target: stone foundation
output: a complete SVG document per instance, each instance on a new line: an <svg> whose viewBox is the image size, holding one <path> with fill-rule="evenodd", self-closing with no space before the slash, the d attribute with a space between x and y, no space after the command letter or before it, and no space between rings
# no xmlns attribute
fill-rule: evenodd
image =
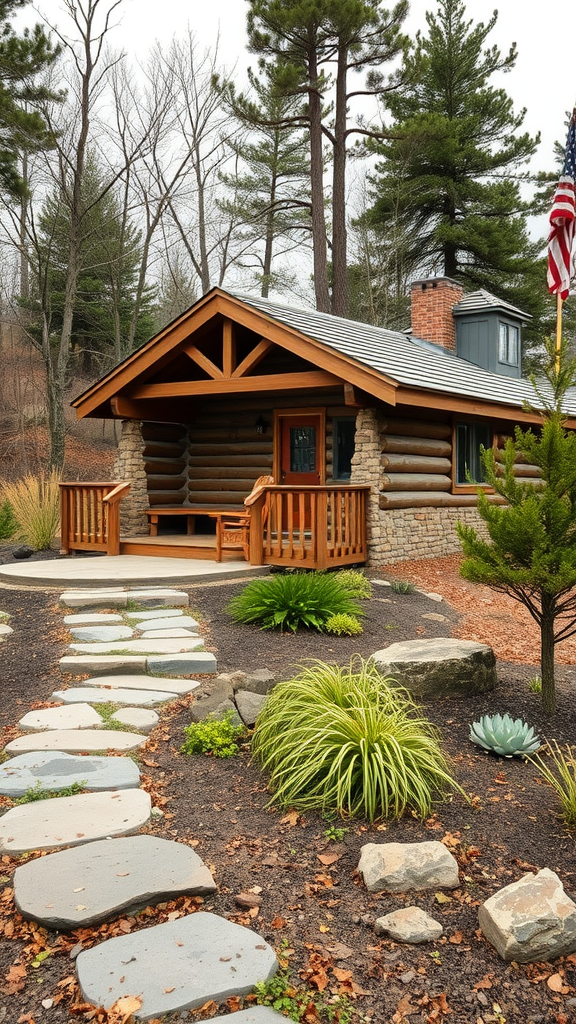
<svg viewBox="0 0 576 1024"><path fill-rule="evenodd" d="M355 452L352 458L350 484L369 484L371 488L367 503L367 528L369 559L374 564L372 553L379 553L386 538L382 536L382 521L379 503L381 480L381 417L376 410L368 408L359 410L356 420Z"/></svg>
<svg viewBox="0 0 576 1024"><path fill-rule="evenodd" d="M424 508L379 510L379 523L378 536L369 547L369 564L375 566L407 560L439 557L462 552L462 548L456 530L456 523L460 521L475 528L482 537L488 539L486 525L475 508L468 507L456 508Z"/></svg>
<svg viewBox="0 0 576 1024"><path fill-rule="evenodd" d="M148 535L148 527L144 510L149 507L146 476L143 457L144 443L141 432L141 425L139 421L123 420L121 435L114 464L113 477L117 482L131 481L131 491L120 503L120 524L121 534L125 536L139 536Z"/></svg>

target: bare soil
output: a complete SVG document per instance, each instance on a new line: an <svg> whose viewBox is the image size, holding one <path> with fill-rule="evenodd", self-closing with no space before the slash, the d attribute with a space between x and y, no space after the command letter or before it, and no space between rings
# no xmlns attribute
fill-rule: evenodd
<svg viewBox="0 0 576 1024"><path fill-rule="evenodd" d="M224 608L241 583L190 588L190 606L202 616L207 647L217 651L220 671L266 667L287 679L309 658L346 663L354 653L367 656L390 643L419 636L465 635L491 643L498 654L499 685L493 694L470 698L446 698L426 705L425 711L440 729L456 775L472 802L459 797L440 805L425 823L412 818L372 825L362 821L328 822L318 814L287 814L270 807L266 781L244 747L238 756L227 760L179 753L193 697L176 702L165 710L141 757L144 782L165 814L147 830L193 845L214 871L219 891L202 906L256 929L288 959L290 974L297 986L351 994L356 1020L369 1019L378 1024L426 1024L446 1020L456 1024L568 1024L576 1020L576 955L551 964L505 965L478 932L477 907L490 894L530 870L547 867L558 872L569 894L576 898L576 853L573 833L564 826L553 794L528 764L485 756L467 740L470 722L481 714L506 711L529 721L546 738L576 745L576 710L573 697L573 668L561 663L558 670L559 712L552 722L545 719L527 682L537 674L537 636L499 596L458 579L456 560L395 566L370 575L374 578L409 578L446 597L439 603L419 594L399 595L375 585L360 638L337 638L308 633L287 635L232 625ZM192 912L198 904L184 898L137 916L124 916L97 929L85 929L65 936L25 923L13 909L10 878L17 861L3 857L0 900L0 1023L45 1024L74 1020L117 1021L81 1003L70 955L107 937L167 920L169 914ZM24 710L47 703L60 680L56 664L66 644L56 593L0 588L0 609L11 613L15 635L0 646L1 720L5 742ZM442 839L460 861L462 886L444 903L434 893L370 897L355 871L361 846L367 842L431 840ZM444 936L434 943L411 947L375 937L373 919L404 905L419 905L444 924ZM252 912L237 905L236 896L256 888L262 901ZM342 841L332 842L326 834L332 827L345 829ZM170 1023L199 1016L186 1013L164 1019ZM34 968L34 958L47 949L51 954ZM213 1006L205 1008L205 1018L217 1014ZM209 691L211 680L207 676L201 689ZM443 620L422 618L432 612Z"/></svg>

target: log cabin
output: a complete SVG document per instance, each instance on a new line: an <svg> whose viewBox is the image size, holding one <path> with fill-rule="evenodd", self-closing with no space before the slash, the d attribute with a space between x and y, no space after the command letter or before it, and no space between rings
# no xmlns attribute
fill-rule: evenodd
<svg viewBox="0 0 576 1024"><path fill-rule="evenodd" d="M252 564L321 569L352 564L380 565L411 558L440 556L458 551L457 520L483 527L477 512L477 486L482 484L480 445L500 447L517 425L539 424L538 399L532 384L521 376L521 332L527 315L483 290L465 294L458 283L446 277L413 282L410 330L397 332L216 287L72 402L78 417L116 418L122 423L113 482L67 482L62 485L62 551L87 550L200 558L247 558ZM535 481L538 468L518 463L518 476ZM566 423L576 428L576 402Z"/></svg>

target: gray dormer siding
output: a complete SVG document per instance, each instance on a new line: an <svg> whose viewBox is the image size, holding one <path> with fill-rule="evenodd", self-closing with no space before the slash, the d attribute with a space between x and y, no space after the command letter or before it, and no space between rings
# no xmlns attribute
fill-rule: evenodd
<svg viewBox="0 0 576 1024"><path fill-rule="evenodd" d="M456 352L459 357L499 375L519 379L522 375L522 360L521 329L528 316L516 308L484 291L467 294L452 310L456 326Z"/></svg>

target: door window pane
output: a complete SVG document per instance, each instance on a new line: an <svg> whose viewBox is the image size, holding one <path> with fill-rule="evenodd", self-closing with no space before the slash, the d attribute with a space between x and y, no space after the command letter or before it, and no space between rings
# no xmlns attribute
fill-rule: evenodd
<svg viewBox="0 0 576 1024"><path fill-rule="evenodd" d="M314 426L298 426L290 428L290 473L316 473L316 431Z"/></svg>

